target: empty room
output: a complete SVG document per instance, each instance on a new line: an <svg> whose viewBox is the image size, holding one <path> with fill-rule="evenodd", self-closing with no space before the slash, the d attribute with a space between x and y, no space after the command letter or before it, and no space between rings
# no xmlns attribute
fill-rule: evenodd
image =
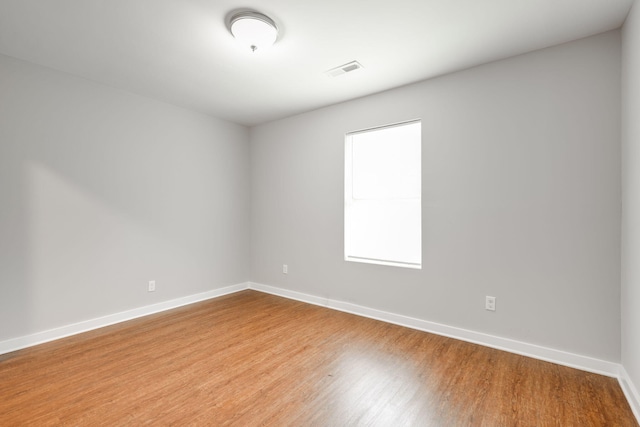
<svg viewBox="0 0 640 427"><path fill-rule="evenodd" d="M251 426L640 426L640 4L634 0L401 0L395 1L193 0L0 0L0 426L238 425Z"/></svg>

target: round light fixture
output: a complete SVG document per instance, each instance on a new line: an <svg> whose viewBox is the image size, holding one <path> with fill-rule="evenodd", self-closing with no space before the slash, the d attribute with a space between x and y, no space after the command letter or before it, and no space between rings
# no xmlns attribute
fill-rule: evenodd
<svg viewBox="0 0 640 427"><path fill-rule="evenodd" d="M270 46L276 41L278 33L277 27L272 19L265 15L254 11L242 11L232 16L230 20L230 30L235 39L248 47L254 52L258 49L262 49Z"/></svg>

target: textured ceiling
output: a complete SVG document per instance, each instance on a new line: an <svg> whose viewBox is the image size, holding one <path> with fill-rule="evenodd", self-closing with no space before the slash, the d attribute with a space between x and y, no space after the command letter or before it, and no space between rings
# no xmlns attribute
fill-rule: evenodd
<svg viewBox="0 0 640 427"><path fill-rule="evenodd" d="M236 0L0 0L0 53L247 125L257 124L392 88L476 65L618 28L623 22L634 0L325 0L319 1L289 0L265 0L240 3ZM230 35L225 25L225 16L238 8L254 8L272 17L282 32L271 50L254 53L241 48ZM326 77L325 71L353 60L359 61L365 68L336 78Z"/></svg>

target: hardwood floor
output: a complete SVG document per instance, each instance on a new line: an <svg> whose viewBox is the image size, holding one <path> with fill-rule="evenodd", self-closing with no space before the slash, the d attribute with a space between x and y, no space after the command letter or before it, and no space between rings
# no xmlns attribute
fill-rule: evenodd
<svg viewBox="0 0 640 427"><path fill-rule="evenodd" d="M287 426L597 426L638 426L616 380L468 343L252 291L242 292L0 356L0 426L194 425Z"/></svg>

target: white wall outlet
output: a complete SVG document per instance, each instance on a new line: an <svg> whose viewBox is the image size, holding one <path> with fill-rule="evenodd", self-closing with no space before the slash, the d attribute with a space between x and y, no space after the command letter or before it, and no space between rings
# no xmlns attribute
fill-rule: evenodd
<svg viewBox="0 0 640 427"><path fill-rule="evenodd" d="M288 274L288 265L284 264L283 263L282 269L282 273L284 274Z"/></svg>
<svg viewBox="0 0 640 427"><path fill-rule="evenodd" d="M485 309L489 311L495 311L496 309L496 297L490 296L486 296L485 303Z"/></svg>
<svg viewBox="0 0 640 427"><path fill-rule="evenodd" d="M156 289L156 282L152 280L148 282L148 292L154 292Z"/></svg>

